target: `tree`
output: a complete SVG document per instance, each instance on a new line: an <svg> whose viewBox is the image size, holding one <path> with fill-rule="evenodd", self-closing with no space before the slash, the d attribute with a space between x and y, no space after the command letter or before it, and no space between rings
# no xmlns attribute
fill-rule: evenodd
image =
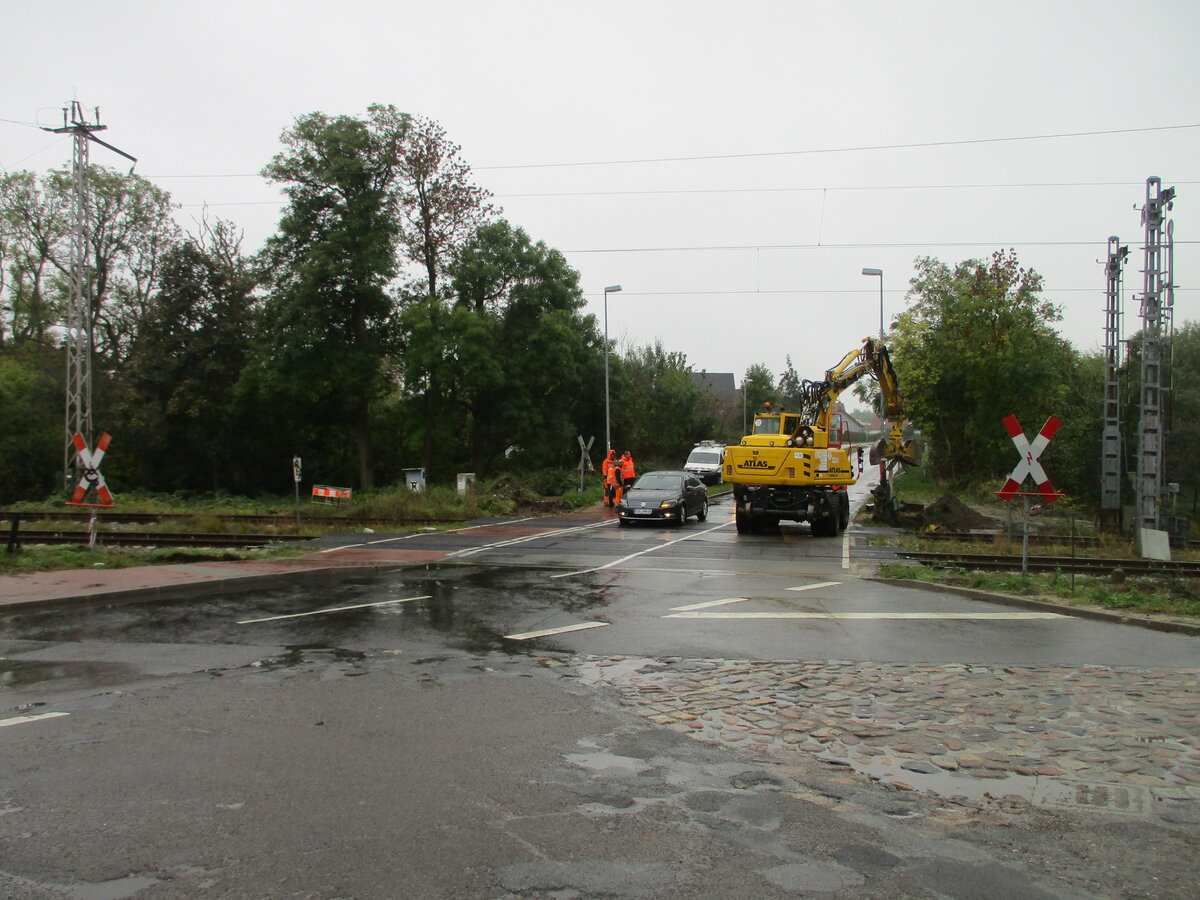
<svg viewBox="0 0 1200 900"><path fill-rule="evenodd" d="M4 298L3 310L7 315L9 339L16 343L32 343L49 347L53 342L52 326L61 320L61 297L51 281L56 269L52 261L69 231L68 210L63 208L62 197L47 190L38 177L29 171L0 176L0 240L3 244L3 252L0 256L0 297ZM4 322L0 320L0 345L3 341Z"/></svg>
<svg viewBox="0 0 1200 900"><path fill-rule="evenodd" d="M470 182L471 169L460 157L461 148L447 139L444 129L437 122L421 117L415 117L403 146L399 161L401 188L399 199L400 221L399 237L407 258L423 269L425 291L430 296L439 297L441 276L457 252L493 215L495 209L486 201L490 194Z"/></svg>
<svg viewBox="0 0 1200 900"><path fill-rule="evenodd" d="M0 349L0 422L5 423L0 429L0 504L44 498L61 485L63 443L62 394L63 356L61 352L34 344Z"/></svg>
<svg viewBox="0 0 1200 900"><path fill-rule="evenodd" d="M158 264L163 253L180 240L181 232L173 217L170 194L140 176L119 173L103 166L89 165L90 197L90 220L87 231L88 273L91 283L91 309L94 350L100 364L113 371L124 362L147 302L157 285ZM50 185L65 208L74 189L70 173L60 169L51 174ZM70 270L68 243L61 241L54 260L63 279L63 294L70 294L66 286Z"/></svg>
<svg viewBox="0 0 1200 900"><path fill-rule="evenodd" d="M747 368L743 376L743 389L745 393L745 405L751 415L760 410L768 403L777 404L779 396L774 378L769 368L765 364L757 363Z"/></svg>
<svg viewBox="0 0 1200 900"><path fill-rule="evenodd" d="M585 422L579 421L580 398L593 395L601 364L600 342L593 320L580 314L584 304L576 273L560 253L532 240L525 231L503 220L483 226L458 252L447 270L454 300L442 301L431 295L408 305L403 313L405 383L427 415L426 434L436 435L440 459L447 459L446 444L455 442L452 433L465 433L464 456L474 472L484 476L498 467L509 448L521 448L521 463L534 467L568 465L574 452L573 439Z"/></svg>
<svg viewBox="0 0 1200 900"><path fill-rule="evenodd" d="M1164 372L1167 388L1161 395L1165 426L1165 441L1163 459L1164 484L1178 483L1186 506L1175 505L1177 513L1195 515L1200 497L1200 472L1194 462L1200 455L1200 323L1186 322L1169 336L1169 345L1164 344L1160 357L1167 362ZM1141 409L1141 376L1143 335L1140 331L1130 339L1128 356L1120 374L1123 426L1122 474L1136 472L1138 467ZM1132 505L1134 494L1123 474L1122 488L1126 503ZM1162 501L1170 502L1169 494Z"/></svg>
<svg viewBox="0 0 1200 900"><path fill-rule="evenodd" d="M779 404L786 409L793 410L800 409L803 402L802 397L802 380L796 371L789 354L785 358L785 369L780 375L776 387L776 392Z"/></svg>
<svg viewBox="0 0 1200 900"><path fill-rule="evenodd" d="M139 176L122 174L97 164L88 166L90 204L87 231L87 265L90 290L93 341L98 365L111 371L120 367L134 335L135 326L155 285L160 255L179 239L180 230L173 220L171 195ZM69 170L55 170L43 179L24 171L0 178L0 230L9 234L10 245L6 283L14 340L53 343L52 326L60 322L71 291L70 233L74 183Z"/></svg>
<svg viewBox="0 0 1200 900"><path fill-rule="evenodd" d="M371 403L386 391L385 360L392 341L395 307L386 289L397 273L396 243L400 230L397 208L402 154L411 119L391 106L372 105L365 119L312 113L301 117L282 139L286 149L264 168L265 177L284 184L289 203L280 222L280 232L269 240L263 257L276 283L266 309L269 342L258 384L265 397L275 397L311 424L337 431L349 426L356 442L359 486L374 486L374 465L370 415Z"/></svg>
<svg viewBox="0 0 1200 900"><path fill-rule="evenodd" d="M683 353L666 351L660 340L653 345L630 348L623 353L616 368L613 396L619 398L613 409L613 432L618 451L628 448L637 456L681 460L694 443L711 432L713 422L703 420L703 392L691 378L691 369Z"/></svg>
<svg viewBox="0 0 1200 900"><path fill-rule="evenodd" d="M1028 431L1038 429L1049 414L1066 414L1064 376L1076 367L1076 354L1051 326L1061 317L1054 305L1040 298L1042 279L1034 270L1020 268L1015 253L997 251L988 261L968 260L951 267L931 257L918 258L908 297L909 307L896 319L891 342L894 363L912 422L924 433L931 451L929 464L935 477L960 484L990 481L1010 471L1015 462L1011 443L1001 423L1005 416L1014 412Z"/></svg>
<svg viewBox="0 0 1200 900"><path fill-rule="evenodd" d="M159 489L250 489L255 486L245 474L253 459L248 438L254 433L253 416L236 408L236 388L249 356L254 333L255 276L249 263L240 253L240 236L231 224L220 221L204 227L202 234L169 250L163 257L159 285L139 323L125 378L124 420L131 439L128 457L140 461L139 484Z"/></svg>

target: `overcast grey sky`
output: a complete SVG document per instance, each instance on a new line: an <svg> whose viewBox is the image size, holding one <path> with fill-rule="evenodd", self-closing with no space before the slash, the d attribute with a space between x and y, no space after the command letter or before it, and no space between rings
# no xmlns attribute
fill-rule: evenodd
<svg viewBox="0 0 1200 900"><path fill-rule="evenodd" d="M360 115L374 101L439 120L511 222L564 253L579 271L591 310L601 317L604 285L624 285L609 301L609 336L683 352L697 370L742 372L755 362L780 372L789 353L801 377L816 377L879 325L879 281L860 274L863 266L883 268L887 317L901 309L915 257L929 254L951 263L1008 247L1045 276L1047 298L1063 306L1062 333L1082 350L1102 343L1105 242L1115 234L1132 248L1126 275L1126 332L1136 331L1145 178L1155 174L1176 188L1176 322L1198 319L1196 226L1200 219L1200 64L1200 4L1193 0L1046 0L842 3L774 0L582 3L490 0L293 2L0 0L0 168L42 171L70 164L70 140L30 126L61 124L61 107L72 99L100 108L105 140L140 158L136 171L173 193L185 225L203 209L243 226L249 251L273 231L281 208L278 191L257 176L296 117L309 112ZM1085 132L1128 132L1030 140L978 142L987 139ZM123 169L121 159L95 146L92 161Z"/></svg>

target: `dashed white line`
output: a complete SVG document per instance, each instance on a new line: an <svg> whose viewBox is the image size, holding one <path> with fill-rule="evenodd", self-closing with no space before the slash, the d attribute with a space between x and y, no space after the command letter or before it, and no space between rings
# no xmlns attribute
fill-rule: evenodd
<svg viewBox="0 0 1200 900"><path fill-rule="evenodd" d="M42 720L60 717L70 715L65 712L50 712L31 716L22 716L5 719L0 720L0 727L4 727L34 722Z"/></svg>
<svg viewBox="0 0 1200 900"><path fill-rule="evenodd" d="M729 598L725 599L711 601L671 608L674 611L688 611L702 609L717 606L737 603L746 602L748 598Z"/></svg>
<svg viewBox="0 0 1200 900"><path fill-rule="evenodd" d="M896 619L919 620L1033 620L1068 618L1062 614L1042 612L1004 613L956 613L844 612L681 612L663 616L669 618L723 619L815 619L870 620Z"/></svg>
<svg viewBox="0 0 1200 900"><path fill-rule="evenodd" d="M331 553L340 550L371 546L379 544L408 540L419 537L427 536L435 532L421 531L404 535L322 549L318 553ZM508 526L532 520L537 517L524 517L519 519L500 522L491 522L451 529L447 529L437 533L444 534L451 534L484 528L502 526Z"/></svg>
<svg viewBox="0 0 1200 900"><path fill-rule="evenodd" d="M451 558L469 556L487 550L502 548L537 540L610 525L612 520L604 520L583 525L542 532L536 534L503 540L471 548L467 548L449 554L447 558Z"/></svg>
<svg viewBox="0 0 1200 900"><path fill-rule="evenodd" d="M327 614L350 610L408 602L415 600L431 599L431 595L421 595L412 597L332 608L294 614L290 614L237 621L236 624L242 625Z"/></svg>
<svg viewBox="0 0 1200 900"><path fill-rule="evenodd" d="M608 622L589 622L556 628L506 635L502 637L511 640L526 640L541 637L607 626Z"/></svg>
<svg viewBox="0 0 1200 900"><path fill-rule="evenodd" d="M798 586L786 588L789 591L803 591L835 586L839 585L842 582L822 582Z"/></svg>
<svg viewBox="0 0 1200 900"><path fill-rule="evenodd" d="M678 542L701 537L719 529L727 527L729 523L728 522L710 527L702 531L688 534L654 547L633 553L600 566L591 568L553 575L549 578L556 579L586 574L614 567L637 557L664 549Z"/></svg>

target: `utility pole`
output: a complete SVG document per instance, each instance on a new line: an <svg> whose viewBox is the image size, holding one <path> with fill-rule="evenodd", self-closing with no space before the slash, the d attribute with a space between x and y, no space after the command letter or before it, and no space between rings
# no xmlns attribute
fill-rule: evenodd
<svg viewBox="0 0 1200 900"><path fill-rule="evenodd" d="M1121 290L1124 264L1130 248L1120 245L1119 237L1113 236L1108 239L1108 253L1105 267L1106 277L1105 358L1101 474L1101 492L1100 515L1102 525L1111 528L1120 524L1122 463L1120 417L1119 373L1122 344L1121 330L1122 312Z"/></svg>
<svg viewBox="0 0 1200 900"><path fill-rule="evenodd" d="M1171 276L1164 271L1164 212L1173 209L1174 188L1162 189L1160 177L1150 176L1146 183L1146 202L1141 216L1145 231L1144 258L1144 286L1141 298L1142 340L1139 440L1136 492L1136 528L1161 530L1161 505L1163 496L1165 435L1163 412L1163 371L1164 291L1167 299L1167 321L1171 320Z"/></svg>
<svg viewBox="0 0 1200 900"><path fill-rule="evenodd" d="M87 446L92 446L92 391L91 354L93 343L91 299L91 285L87 266L88 228L90 221L89 142L95 142L136 163L136 158L95 137L93 133L108 128L99 123L99 107L94 109L95 123L89 123L80 103L73 100L69 108L63 107L63 123L62 127L42 129L53 133L73 135L72 177L73 186L72 225L70 249L70 275L71 291L65 323L66 376L64 460L64 483L69 490L80 477L72 435L81 434Z"/></svg>

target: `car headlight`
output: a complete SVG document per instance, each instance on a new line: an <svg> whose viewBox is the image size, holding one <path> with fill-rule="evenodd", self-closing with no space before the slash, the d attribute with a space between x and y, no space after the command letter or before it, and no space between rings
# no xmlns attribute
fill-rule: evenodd
<svg viewBox="0 0 1200 900"><path fill-rule="evenodd" d="M673 508L681 503L681 499L677 499L673 500L665 500L660 503L660 508L666 509Z"/></svg>

